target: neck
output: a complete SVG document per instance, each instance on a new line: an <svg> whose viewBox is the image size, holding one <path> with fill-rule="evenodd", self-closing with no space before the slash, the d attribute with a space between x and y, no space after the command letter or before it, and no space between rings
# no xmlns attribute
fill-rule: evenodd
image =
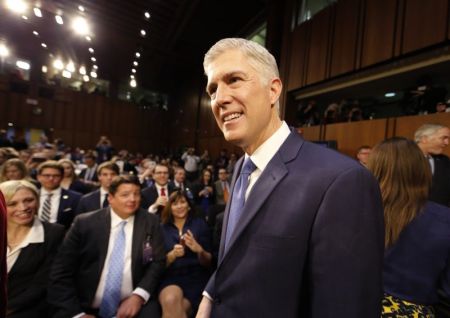
<svg viewBox="0 0 450 318"><path fill-rule="evenodd" d="M8 245L13 246L20 244L24 239L30 230L33 224L33 222L30 223L32 224L25 225L21 225L8 223L7 226L7 237Z"/></svg>
<svg viewBox="0 0 450 318"><path fill-rule="evenodd" d="M182 218L174 218L174 223L177 228L181 231L182 230L186 220L185 218L181 219Z"/></svg>
<svg viewBox="0 0 450 318"><path fill-rule="evenodd" d="M265 129L260 133L259 137L255 142L250 145L242 147L245 152L246 153L250 156L251 155L267 140L281 127L282 123L282 122L278 116L279 115L274 115L269 123Z"/></svg>

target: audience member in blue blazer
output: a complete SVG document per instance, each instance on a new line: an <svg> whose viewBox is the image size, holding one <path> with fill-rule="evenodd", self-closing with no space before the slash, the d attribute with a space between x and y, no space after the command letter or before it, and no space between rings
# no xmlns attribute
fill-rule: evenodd
<svg viewBox="0 0 450 318"><path fill-rule="evenodd" d="M429 164L416 144L411 140L396 137L383 142L374 148L369 161L369 168L379 181L383 199L385 222L384 288L385 296L383 302L383 310L382 317L435 317L433 306L439 302L438 291L448 300L450 299L450 209L446 207L427 200L429 188L431 181L431 172Z"/></svg>

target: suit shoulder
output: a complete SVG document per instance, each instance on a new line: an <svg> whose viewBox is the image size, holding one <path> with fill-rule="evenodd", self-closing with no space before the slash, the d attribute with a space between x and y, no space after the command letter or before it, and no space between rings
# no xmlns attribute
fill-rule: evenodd
<svg viewBox="0 0 450 318"><path fill-rule="evenodd" d="M90 200L91 198L95 198L95 197L98 193L101 190L97 190L83 195L82 196L80 199L80 201Z"/></svg>
<svg viewBox="0 0 450 318"><path fill-rule="evenodd" d="M64 236L65 232L65 228L63 225L55 223L51 223L43 222L44 231L46 235L59 236Z"/></svg>
<svg viewBox="0 0 450 318"><path fill-rule="evenodd" d="M82 196L82 194L78 192L70 190L62 189L62 192L61 193L63 196L66 195L73 198L78 198L79 200Z"/></svg>
<svg viewBox="0 0 450 318"><path fill-rule="evenodd" d="M135 215L137 218L146 220L152 223L160 223L160 221L159 217L151 213L150 213L144 209L140 208L140 209L136 211Z"/></svg>

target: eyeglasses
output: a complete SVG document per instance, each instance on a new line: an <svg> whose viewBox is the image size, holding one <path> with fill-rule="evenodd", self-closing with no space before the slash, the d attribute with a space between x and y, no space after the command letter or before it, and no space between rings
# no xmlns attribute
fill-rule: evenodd
<svg viewBox="0 0 450 318"><path fill-rule="evenodd" d="M48 179L51 178L59 178L62 176L59 174L42 174L39 176L41 176Z"/></svg>

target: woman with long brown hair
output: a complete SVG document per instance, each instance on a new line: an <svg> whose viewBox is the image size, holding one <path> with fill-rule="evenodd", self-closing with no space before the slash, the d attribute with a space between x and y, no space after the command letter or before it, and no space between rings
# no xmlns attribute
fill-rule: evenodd
<svg viewBox="0 0 450 318"><path fill-rule="evenodd" d="M433 306L439 302L438 290L450 300L450 265L449 261L450 243L450 209L427 200L429 187L431 182L431 169L423 154L413 141L403 138L396 137L385 141L377 145L373 150L369 160L368 167L379 181L383 200L385 224L385 253L383 275L384 282L383 317L422 317L430 318L435 317Z"/></svg>

